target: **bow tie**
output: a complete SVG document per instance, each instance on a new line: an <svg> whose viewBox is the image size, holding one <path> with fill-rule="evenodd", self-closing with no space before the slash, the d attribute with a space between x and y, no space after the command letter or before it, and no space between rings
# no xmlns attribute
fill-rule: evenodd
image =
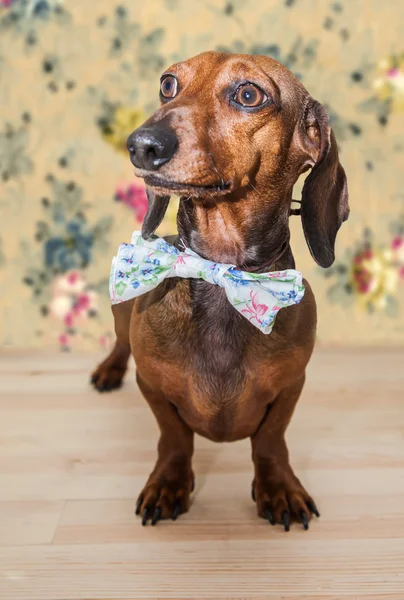
<svg viewBox="0 0 404 600"><path fill-rule="evenodd" d="M265 334L271 333L277 313L280 309L300 302L304 294L304 287L302 283L302 274L295 270L288 270L257 274L239 270L233 265L214 262L204 259L187 247L182 252L163 239L156 236L149 240L144 240L139 231L134 231L130 244L120 244L117 256L113 259L110 278L110 293L112 305L127 301L146 293L156 287L166 278L174 277L202 279L210 283L224 288L228 299L234 308Z"/></svg>

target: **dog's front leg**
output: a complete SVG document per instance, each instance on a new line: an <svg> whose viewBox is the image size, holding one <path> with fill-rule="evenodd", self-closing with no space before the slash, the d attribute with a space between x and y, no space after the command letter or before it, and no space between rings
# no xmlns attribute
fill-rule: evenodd
<svg viewBox="0 0 404 600"><path fill-rule="evenodd" d="M114 321L116 337L115 346L109 355L96 369L92 374L91 378L91 382L98 391L103 392L119 388L122 384L127 367L130 351L129 335L131 315L133 307L134 299L129 301L111 306L114 317Z"/></svg>
<svg viewBox="0 0 404 600"><path fill-rule="evenodd" d="M188 511L190 502L190 495L194 487L194 475L192 469L192 459L194 444L194 435L192 431L180 417L176 408L161 394L150 389L137 373L138 385L149 404L157 420L161 433L158 445L158 456L156 464L145 486L138 499L136 513L141 515L143 526L150 519L153 526L161 519L175 519L182 513Z"/></svg>
<svg viewBox="0 0 404 600"><path fill-rule="evenodd" d="M257 501L257 511L259 516L268 519L271 524L281 523L288 532L291 519L302 522L306 530L312 513L320 516L313 500L303 487L290 466L288 451L285 440L285 432L304 384L304 376L291 386L282 390L269 407L267 414L256 433L252 437L252 454L255 470L252 492L253 499Z"/></svg>

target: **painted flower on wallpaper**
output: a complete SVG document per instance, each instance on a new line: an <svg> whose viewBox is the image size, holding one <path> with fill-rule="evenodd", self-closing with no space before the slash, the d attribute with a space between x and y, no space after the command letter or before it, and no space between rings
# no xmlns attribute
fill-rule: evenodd
<svg viewBox="0 0 404 600"><path fill-rule="evenodd" d="M83 271L71 271L54 279L52 286L51 298L49 304L49 314L55 322L60 324L55 334L61 350L70 350L75 346L80 347L84 337L94 337L89 334L89 319L97 318L99 293L89 285ZM93 339L102 349L109 350L114 337L111 331L104 331L100 336Z"/></svg>
<svg viewBox="0 0 404 600"><path fill-rule="evenodd" d="M148 206L148 202L144 182L139 179L129 184L125 184L118 187L115 194L115 200L125 205L133 211L137 222L141 223L143 220L146 214Z"/></svg>
<svg viewBox="0 0 404 600"><path fill-rule="evenodd" d="M103 217L94 223L90 223L86 214L89 204L84 202L82 190L74 181L64 182L49 174L46 178L51 187L50 197L44 197L41 202L44 213L44 218L36 223L35 242L40 245L40 254L32 252L29 247L25 251L27 255L38 256L37 260L32 262L23 280L25 284L31 287L34 299L40 304L41 313L45 316L50 313L50 299L54 297L55 284L58 291L67 289L71 292L76 291L83 286L83 276L78 277L77 272L86 268L93 259L94 253L99 252L105 247L108 241L108 233L112 225L112 216ZM102 282L98 282L92 288L103 287ZM59 278L63 274L64 278Z"/></svg>
<svg viewBox="0 0 404 600"><path fill-rule="evenodd" d="M400 54L390 56L381 60L377 65L376 76L373 82L373 87L379 100L386 103L391 104L391 111L399 111L404 110L404 52Z"/></svg>
<svg viewBox="0 0 404 600"><path fill-rule="evenodd" d="M61 25L65 24L70 20L70 16L65 7L63 0L0 0L0 30L13 30L25 36L25 43L27 48L32 48L37 45L38 39L38 29L40 25L51 20Z"/></svg>
<svg viewBox="0 0 404 600"><path fill-rule="evenodd" d="M382 58L377 64L370 66L365 71L357 70L351 74L353 81L372 90L371 96L358 105L359 109L364 112L371 112L375 113L380 125L387 126L390 114L404 111L404 52L402 52Z"/></svg>
<svg viewBox="0 0 404 600"><path fill-rule="evenodd" d="M110 34L112 28L111 51L111 56L120 56L124 51L130 47L139 35L141 29L141 25L138 22L132 23L129 17L127 8L123 5L120 4L114 7L113 18L103 14L98 17L96 22L98 27L108 31Z"/></svg>
<svg viewBox="0 0 404 600"><path fill-rule="evenodd" d="M65 221L63 234L50 237L44 244L44 262L47 267L51 267L56 271L65 272L72 268L85 268L90 263L92 248L95 240L93 233L86 223L85 217L77 218Z"/></svg>
<svg viewBox="0 0 404 600"><path fill-rule="evenodd" d="M100 128L103 139L113 147L116 151L127 154L127 149L126 144L128 136L145 121L146 117L144 110L140 107L114 106L107 103L104 106L104 115L98 119L98 125Z"/></svg>
<svg viewBox="0 0 404 600"><path fill-rule="evenodd" d="M49 18L49 17L53 11L60 12L63 6L63 0L0 0L0 5L8 8L12 7L13 12L16 16L11 20L16 21L24 18L28 19L45 18Z"/></svg>
<svg viewBox="0 0 404 600"><path fill-rule="evenodd" d="M46 197L42 199L42 204L46 218L37 222L35 240L43 245L43 263L44 267L54 273L63 273L69 270L86 268L90 262L94 248L106 242L106 236L112 224L112 216L103 217L94 224L90 224L86 215L87 204L83 201L83 191L73 180L66 183L55 179L51 174L46 177L52 188L53 201Z"/></svg>
<svg viewBox="0 0 404 600"><path fill-rule="evenodd" d="M343 303L354 301L362 308L370 312L384 311L395 317L397 309L397 298L400 282L404 282L404 232L394 236L390 243L385 245L378 245L374 243L372 234L367 231L362 241L353 249L347 251L346 262L337 264L332 267L325 273L325 277L333 277L337 281L328 289L328 294L331 300Z"/></svg>
<svg viewBox="0 0 404 600"><path fill-rule="evenodd" d="M35 243L39 245L39 252L29 243L25 242L24 251L28 265L23 283L31 288L33 300L38 306L41 315L45 318L50 317L48 329L64 350L71 349L74 345L79 346L85 338L90 338L95 344L107 348L110 342L110 331L103 332L98 341L90 332L93 326L89 323L98 319L98 303L101 297L108 297L108 273L102 273L103 277L98 280L89 282L84 270L108 244L108 233L112 225L112 216L105 216L92 223L87 213L91 205L83 199L83 190L73 181L63 182L50 174L45 177L51 189L48 197L42 198L43 219L36 223Z"/></svg>
<svg viewBox="0 0 404 600"><path fill-rule="evenodd" d="M51 315L63 321L69 327L73 327L78 319L87 317L95 312L97 307L97 293L89 289L87 282L83 273L79 271L69 271L69 272L54 279L52 287L52 298L49 305Z"/></svg>

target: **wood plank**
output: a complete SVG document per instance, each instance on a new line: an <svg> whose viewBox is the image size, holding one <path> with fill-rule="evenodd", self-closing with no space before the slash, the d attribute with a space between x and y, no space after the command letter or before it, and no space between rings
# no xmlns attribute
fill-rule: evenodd
<svg viewBox="0 0 404 600"><path fill-rule="evenodd" d="M252 471L249 440L233 444L215 444L197 437L195 455L196 488L190 513L173 522L143 528L133 513L135 500L154 463L158 432L153 416L137 389L132 368L125 388L113 394L99 395L88 386L88 374L101 357L0 352L0 600L192 599L239 600L404 600L404 351L399 349L338 349L318 347L310 365L307 385L288 432L289 452L298 475L316 499L323 516L311 522L309 533L294 525L289 534L258 519L250 495Z"/></svg>
<svg viewBox="0 0 404 600"><path fill-rule="evenodd" d="M304 532L298 537L284 535L280 538L248 541L228 540L173 542L153 542L154 529L150 528L148 540L141 543L61 546L35 546L20 548L7 548L3 550L4 598L47 599L119 598L125 597L142 598L216 598L225 597L249 598L262 597L264 592L267 598L300 597L305 595L314 599L327 593L341 599L354 593L360 598L369 594L400 593L404 590L403 544L401 539L374 539L365 535L362 540L311 540Z"/></svg>
<svg viewBox="0 0 404 600"><path fill-rule="evenodd" d="M57 526L61 518L65 502L61 501L52 502L46 501L36 501L34 502L0 502L0 546L13 545L33 545L51 543L54 537Z"/></svg>

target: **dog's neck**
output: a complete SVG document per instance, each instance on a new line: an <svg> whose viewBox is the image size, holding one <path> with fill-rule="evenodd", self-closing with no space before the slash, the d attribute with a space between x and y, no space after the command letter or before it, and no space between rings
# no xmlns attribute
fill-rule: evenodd
<svg viewBox="0 0 404 600"><path fill-rule="evenodd" d="M234 264L240 269L261 272L277 269L294 268L294 262L289 243L289 215L292 198L292 189L288 190L282 197L264 197L255 189L245 190L219 197L203 199L181 198L177 221L179 235L183 243L203 257L218 262Z"/></svg>

